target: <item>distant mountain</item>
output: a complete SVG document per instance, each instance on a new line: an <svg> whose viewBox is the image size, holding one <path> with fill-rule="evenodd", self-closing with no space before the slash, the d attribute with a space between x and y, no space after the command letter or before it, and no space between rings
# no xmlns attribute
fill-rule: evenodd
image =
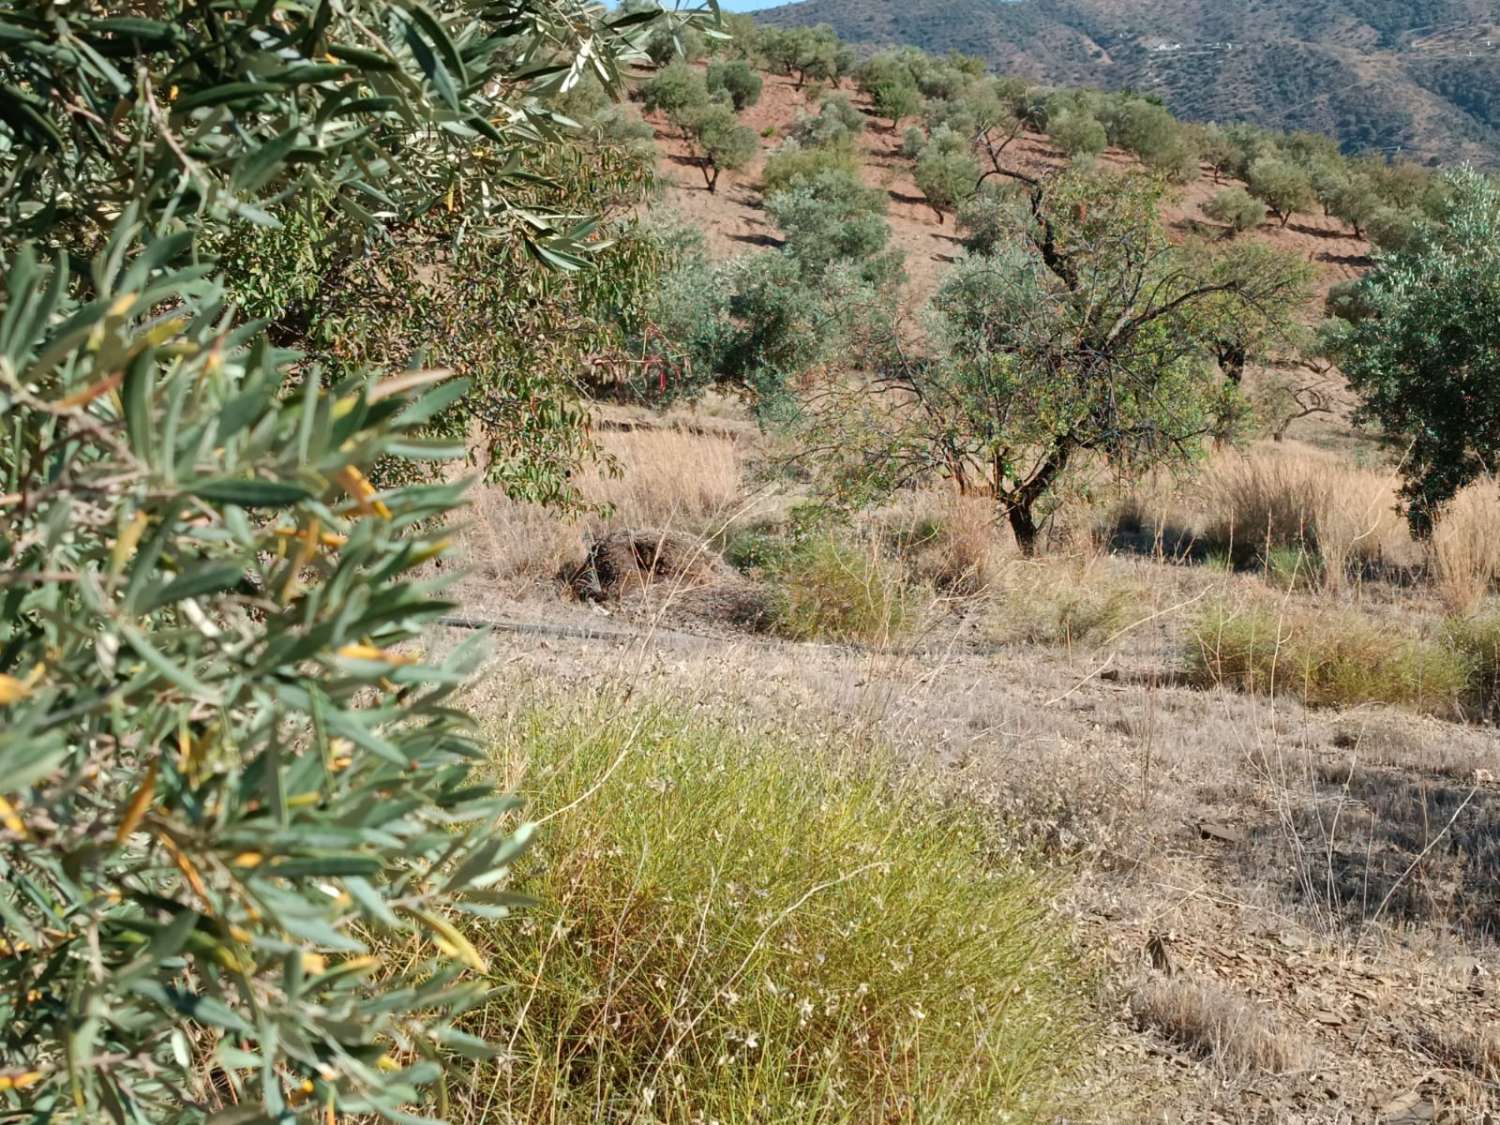
<svg viewBox="0 0 1500 1125"><path fill-rule="evenodd" d="M909 43L937 53L957 50L987 58L999 71L1022 74L1047 83L1136 89L1159 94L1179 117L1192 120L1247 120L1282 129L1312 129L1337 136L1348 151L1399 151L1415 159L1500 165L1500 0L809 0L757 13L757 19L775 26L829 24L847 41L872 47Z"/></svg>

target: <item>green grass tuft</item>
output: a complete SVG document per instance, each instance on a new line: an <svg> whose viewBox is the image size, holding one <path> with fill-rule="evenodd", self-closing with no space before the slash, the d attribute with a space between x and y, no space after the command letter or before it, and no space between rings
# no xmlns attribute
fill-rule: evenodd
<svg viewBox="0 0 1500 1125"><path fill-rule="evenodd" d="M773 631L789 639L884 645L907 635L918 624L913 592L902 567L882 557L873 547L853 546L822 535L798 545L776 568L780 599Z"/></svg>
<svg viewBox="0 0 1500 1125"><path fill-rule="evenodd" d="M1455 715L1470 692L1470 661L1450 642L1393 634L1390 627L1352 613L1296 614L1271 606L1218 607L1210 607L1191 624L1187 656L1190 677L1202 685L1228 685L1247 692L1291 696L1313 706L1350 706L1381 702L1433 714Z"/></svg>
<svg viewBox="0 0 1500 1125"><path fill-rule="evenodd" d="M506 1049L449 1092L459 1121L813 1122L1049 1120L1057 1085L1078 1055L1087 1000L1060 922L1047 914L1048 887L1015 859L1001 861L973 815L895 792L882 776L837 768L821 747L757 736L675 709L598 707L580 713L541 708L500 731L498 755L506 772L527 771L521 788L532 816L549 817L519 869L519 887L542 902L513 920L465 924L499 983L468 1024Z"/></svg>

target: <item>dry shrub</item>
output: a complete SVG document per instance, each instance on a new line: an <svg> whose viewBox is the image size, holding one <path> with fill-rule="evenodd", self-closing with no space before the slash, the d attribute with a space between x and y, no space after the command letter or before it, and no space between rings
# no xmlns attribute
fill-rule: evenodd
<svg viewBox="0 0 1500 1125"><path fill-rule="evenodd" d="M882 555L874 545L854 545L819 536L800 545L778 570L780 602L774 627L777 633L792 640L815 640L883 646L908 634L917 623L916 593L908 584L902 567Z"/></svg>
<svg viewBox="0 0 1500 1125"><path fill-rule="evenodd" d="M1102 559L1041 559L1015 563L1004 575L988 632L1000 643L1054 644L1068 647L1097 645L1110 641L1135 622L1149 615L1150 594L1138 584L1110 573Z"/></svg>
<svg viewBox="0 0 1500 1125"><path fill-rule="evenodd" d="M1488 475L1463 491L1443 509L1434 526L1429 548L1430 568L1438 594L1447 609L1454 614L1469 614L1478 606L1500 573L1500 479Z"/></svg>
<svg viewBox="0 0 1500 1125"><path fill-rule="evenodd" d="M895 536L897 549L910 556L918 576L941 590L960 595L977 595L992 587L1000 577L1006 554L996 522L994 501L981 496L964 496L948 489L935 493L918 493L905 524Z"/></svg>
<svg viewBox="0 0 1500 1125"><path fill-rule="evenodd" d="M1207 516L1202 536L1212 549L1225 552L1238 564L1260 559L1277 549L1301 549L1321 557L1323 584L1336 589L1354 568L1377 565L1399 554L1408 540L1396 508L1395 481L1391 474L1356 468L1331 457L1310 453L1261 453L1217 459L1203 477L1202 494Z"/></svg>
<svg viewBox="0 0 1500 1125"><path fill-rule="evenodd" d="M1191 1053L1212 1061L1231 1075L1242 1076L1254 1072L1277 1074L1302 1068L1310 1055L1307 1043L1276 1024L1250 1001L1214 981L1182 975L1171 978L1152 978L1139 986L1130 998L1131 1013L1139 1026L1154 1030Z"/></svg>

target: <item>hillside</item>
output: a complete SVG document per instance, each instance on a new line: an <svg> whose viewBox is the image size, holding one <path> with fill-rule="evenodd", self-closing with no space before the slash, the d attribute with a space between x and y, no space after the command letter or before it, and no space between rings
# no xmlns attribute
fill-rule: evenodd
<svg viewBox="0 0 1500 1125"><path fill-rule="evenodd" d="M1060 84L1139 89L1159 94L1179 117L1197 120L1247 120L1278 129L1309 129L1338 136L1347 151L1399 151L1423 160L1500 163L1500 27L1494 5L1483 0L1315 0L1309 3L1275 0L1246 6L1205 0L1015 0L915 0L899 4L875 0L806 0L757 15L770 25L830 24L842 39L871 47L909 43L936 52L956 50L985 57L998 69Z"/></svg>

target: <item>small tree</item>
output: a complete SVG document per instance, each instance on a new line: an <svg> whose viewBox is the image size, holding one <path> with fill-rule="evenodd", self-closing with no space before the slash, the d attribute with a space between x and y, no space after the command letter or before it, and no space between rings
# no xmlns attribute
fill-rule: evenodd
<svg viewBox="0 0 1500 1125"><path fill-rule="evenodd" d="M830 170L767 198L766 210L787 238L786 250L800 261L804 278L818 282L836 262L851 262L870 283L883 284L892 279L901 266L899 256L885 253L891 231L885 217L887 204L885 192L865 186L858 177L842 170Z"/></svg>
<svg viewBox="0 0 1500 1125"><path fill-rule="evenodd" d="M953 210L975 193L980 177L980 169L966 138L945 129L936 133L919 155L914 171L914 180L941 224L945 219L945 212Z"/></svg>
<svg viewBox="0 0 1500 1125"><path fill-rule="evenodd" d="M1230 236L1258 228L1266 219L1267 211L1266 205L1239 187L1231 187L1217 194L1204 205L1204 213L1209 219L1226 225Z"/></svg>
<svg viewBox="0 0 1500 1125"><path fill-rule="evenodd" d="M709 102L709 92L703 77L698 71L679 60L667 66L641 86L642 102L645 111L663 113L686 135L688 131L687 123L695 113Z"/></svg>
<svg viewBox="0 0 1500 1125"><path fill-rule="evenodd" d="M1352 387L1361 396L1360 417L1379 424L1402 448L1401 469L1410 522L1417 534L1428 532L1439 509L1465 486L1500 463L1500 187L1479 172L1465 170L1447 176L1448 199L1436 222L1415 227L1409 245L1386 253L1359 285L1355 297L1366 314L1345 328L1333 349Z"/></svg>
<svg viewBox="0 0 1500 1125"><path fill-rule="evenodd" d="M722 172L741 170L750 164L759 151L759 139L754 130L741 124L729 105L715 103L696 109L685 121L685 130L698 158L708 192L715 193Z"/></svg>
<svg viewBox="0 0 1500 1125"><path fill-rule="evenodd" d="M1363 237L1370 222L1384 205L1374 183L1365 176L1353 175L1345 178L1327 194L1327 207L1330 214L1348 224L1353 230L1356 237Z"/></svg>
<svg viewBox="0 0 1500 1125"><path fill-rule="evenodd" d="M1278 218L1282 227L1286 227L1294 213L1310 208L1317 200L1308 174L1300 167L1288 160L1277 156L1262 156L1249 167L1248 182L1250 193L1265 203Z"/></svg>
<svg viewBox="0 0 1500 1125"><path fill-rule="evenodd" d="M923 100L920 92L911 80L893 77L878 83L871 91L872 104L876 114L890 120L892 133L896 131L903 120L920 112Z"/></svg>
<svg viewBox="0 0 1500 1125"><path fill-rule="evenodd" d="M1128 476L1192 459L1203 440L1220 432L1238 392L1220 376L1215 347L1247 308L1278 321L1289 321L1306 294L1307 267L1257 248L1189 251L1172 246L1157 215L1162 190L1155 181L1074 170L1050 181L1029 183L1030 206L1012 212L1017 226L990 254L965 257L938 292L924 346L915 348L888 322L871 325L866 365L875 378L821 415L831 435L815 447L848 479L868 488L896 488L935 472L953 479L964 492L982 487L991 494L1024 551L1035 550L1045 504L1065 475L1093 457L1107 460L1113 472ZM857 418L864 437L839 424L842 417ZM861 405L868 395L881 399L879 406Z"/></svg>
<svg viewBox="0 0 1500 1125"><path fill-rule="evenodd" d="M736 111L741 111L758 103L762 92L763 79L744 59L710 63L706 76L706 89L711 94L723 92L728 94Z"/></svg>
<svg viewBox="0 0 1500 1125"><path fill-rule="evenodd" d="M1066 155L1073 156L1096 156L1107 148L1108 140L1105 128L1098 120L1088 114L1068 111L1050 117L1047 130L1049 136Z"/></svg>

